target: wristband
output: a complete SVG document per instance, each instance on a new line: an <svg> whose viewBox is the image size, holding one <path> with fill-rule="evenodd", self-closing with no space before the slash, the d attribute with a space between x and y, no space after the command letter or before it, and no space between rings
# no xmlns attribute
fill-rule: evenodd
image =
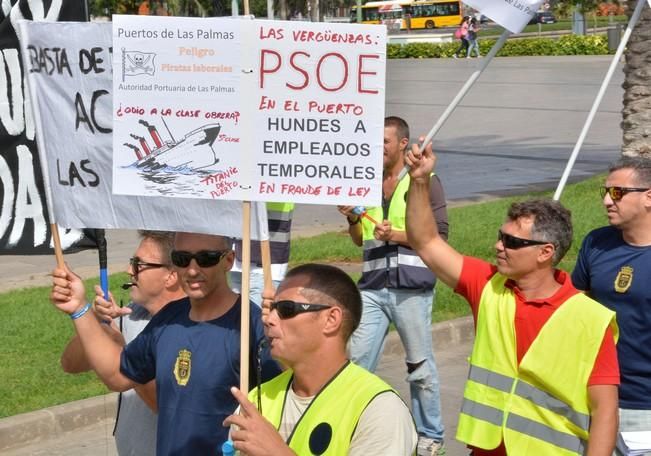
<svg viewBox="0 0 651 456"><path fill-rule="evenodd" d="M349 225L349 226L353 226L359 223L361 218L361 217L358 216L355 221L351 221L347 216L347 221Z"/></svg>
<svg viewBox="0 0 651 456"><path fill-rule="evenodd" d="M81 317L86 314L91 307L91 303L87 303L84 307L70 315L71 320L75 320Z"/></svg>

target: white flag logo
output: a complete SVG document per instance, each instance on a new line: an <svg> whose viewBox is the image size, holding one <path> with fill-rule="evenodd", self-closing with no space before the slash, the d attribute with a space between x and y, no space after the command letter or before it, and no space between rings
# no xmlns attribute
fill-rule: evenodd
<svg viewBox="0 0 651 456"><path fill-rule="evenodd" d="M155 75L155 70L154 61L156 53L135 51L123 51L124 57L123 68L125 76L134 76L142 74Z"/></svg>
<svg viewBox="0 0 651 456"><path fill-rule="evenodd" d="M464 0L464 3L470 6L513 33L519 33L528 23L542 4L543 0Z"/></svg>

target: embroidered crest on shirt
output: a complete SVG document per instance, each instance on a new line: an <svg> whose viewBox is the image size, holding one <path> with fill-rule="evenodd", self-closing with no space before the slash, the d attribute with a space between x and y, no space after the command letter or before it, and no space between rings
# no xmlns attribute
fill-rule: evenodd
<svg viewBox="0 0 651 456"><path fill-rule="evenodd" d="M629 266L623 266L618 273L615 279L614 286L616 292L621 293L626 293L630 287L632 283L633 279L633 268Z"/></svg>
<svg viewBox="0 0 651 456"><path fill-rule="evenodd" d="M180 350L174 366L174 375L179 386L186 386L189 380L191 372L191 357L192 355L190 351L184 349Z"/></svg>

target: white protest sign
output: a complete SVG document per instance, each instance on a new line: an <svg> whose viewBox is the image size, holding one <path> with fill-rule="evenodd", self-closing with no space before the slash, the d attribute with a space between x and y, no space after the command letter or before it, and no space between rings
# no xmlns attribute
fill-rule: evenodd
<svg viewBox="0 0 651 456"><path fill-rule="evenodd" d="M242 229L241 203L237 201L216 201L127 196L112 194L112 144L113 136L112 113L112 50L111 23L53 23L21 21L21 45L30 86L35 96L35 114L38 138L43 150L53 196L53 207L57 221L61 226L75 228L129 228L188 231L241 237ZM263 208L255 207L251 237L259 239L267 239L266 214Z"/></svg>
<svg viewBox="0 0 651 456"><path fill-rule="evenodd" d="M254 53L256 81L254 93L256 108L254 118L255 132L253 146L255 173L253 188L259 193L258 198L268 201L284 201L289 197L292 201L305 203L379 205L382 197L382 171L386 53L386 28L371 25L361 26L356 24L342 25L302 22L261 21L255 21Z"/></svg>
<svg viewBox="0 0 651 456"><path fill-rule="evenodd" d="M464 0L464 3L480 12L508 30L513 33L519 33L528 23L542 4L544 0Z"/></svg>
<svg viewBox="0 0 651 456"><path fill-rule="evenodd" d="M116 56L114 60L114 187L116 192L127 194L246 200L248 196L246 178L251 174L240 164L242 127L240 110L241 100L241 25L244 21L221 18L212 19L167 17L118 16L113 17L113 39Z"/></svg>
<svg viewBox="0 0 651 456"><path fill-rule="evenodd" d="M125 194L202 198L335 204L379 205L381 200L382 160L386 43L385 27L221 18L182 18L114 16L114 121L114 176L115 190Z"/></svg>

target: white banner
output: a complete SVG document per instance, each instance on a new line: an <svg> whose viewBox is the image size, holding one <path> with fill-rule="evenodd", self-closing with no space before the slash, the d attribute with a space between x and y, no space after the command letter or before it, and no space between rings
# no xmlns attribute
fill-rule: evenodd
<svg viewBox="0 0 651 456"><path fill-rule="evenodd" d="M220 18L113 16L114 60L114 189L123 194L328 204L379 205L381 201L386 37L385 27Z"/></svg>
<svg viewBox="0 0 651 456"><path fill-rule="evenodd" d="M242 220L241 201L212 201L183 198L145 197L117 195L119 189L112 188L112 158L113 136L112 107L112 43L110 23L40 23L21 21L21 46L31 91L35 97L35 116L39 141L46 162L53 198L54 219L60 226L74 228L108 228L151 229L207 233L238 237L242 236ZM251 234L254 239L267 239L266 211L262 205L254 205ZM145 73L148 67L145 62L141 67ZM143 126L145 134L149 134L148 127Z"/></svg>
<svg viewBox="0 0 651 456"><path fill-rule="evenodd" d="M520 33L538 10L544 0L464 0L465 4L477 10L481 13L508 30L512 33Z"/></svg>
<svg viewBox="0 0 651 456"><path fill-rule="evenodd" d="M215 19L168 17L114 16L113 39L116 56L114 60L114 127L114 191L124 194L223 199L249 200L247 174L241 164L242 149L240 141L243 135L241 116L241 26L245 21L225 18Z"/></svg>
<svg viewBox="0 0 651 456"><path fill-rule="evenodd" d="M382 196L382 177L386 52L386 28L372 25L362 26L355 24L338 25L321 23L268 21L255 21L254 47L256 82L253 94L255 107L253 144L254 178L253 187L261 200L270 201L290 199L301 203L380 205Z"/></svg>

